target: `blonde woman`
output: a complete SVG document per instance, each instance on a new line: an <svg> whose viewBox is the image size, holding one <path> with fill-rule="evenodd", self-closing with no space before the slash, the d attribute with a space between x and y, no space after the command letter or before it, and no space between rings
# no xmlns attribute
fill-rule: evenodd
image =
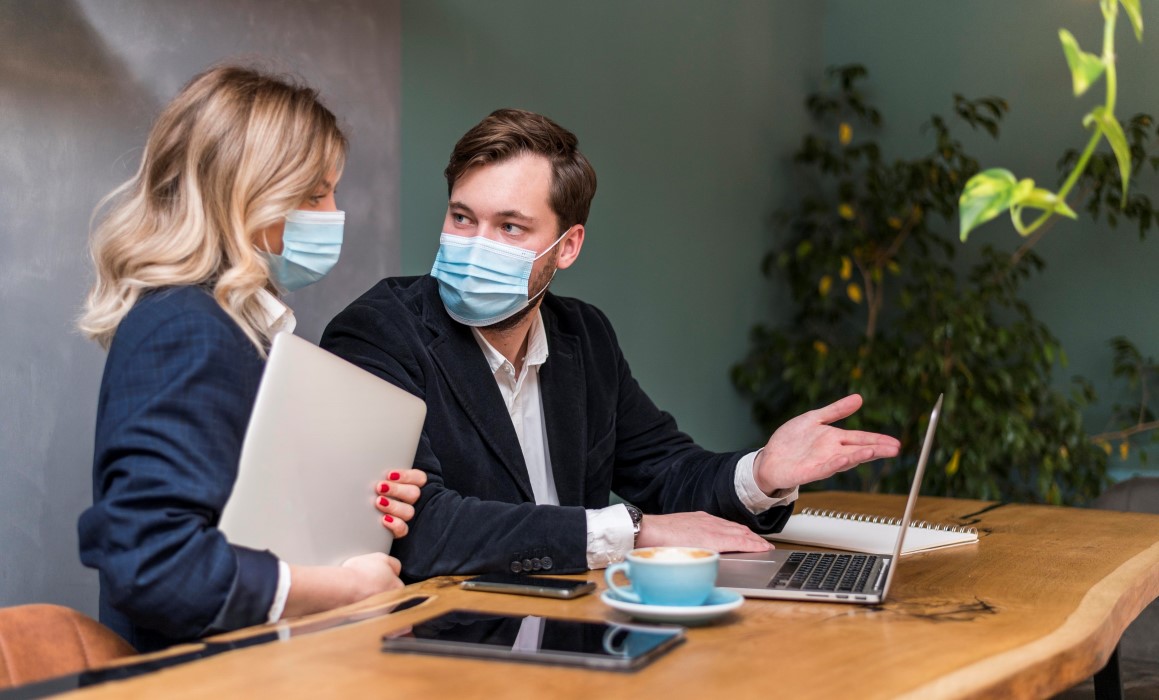
<svg viewBox="0 0 1159 700"><path fill-rule="evenodd" d="M243 67L216 67L194 78L161 113L149 136L138 173L108 197L90 245L97 276L78 326L109 351L98 402L93 478L94 505L83 513L78 524L82 562L101 571L100 619L143 652L211 634L337 607L400 586L398 561L381 553L358 556L340 567L306 567L279 560L275 554L230 544L216 527L235 480L242 441L272 334L293 328L293 315L276 295L320 279L336 262L341 245L344 214L336 209L335 192L345 159L346 139L314 91ZM384 526L403 537L425 476L421 471L399 468L377 485Z"/></svg>

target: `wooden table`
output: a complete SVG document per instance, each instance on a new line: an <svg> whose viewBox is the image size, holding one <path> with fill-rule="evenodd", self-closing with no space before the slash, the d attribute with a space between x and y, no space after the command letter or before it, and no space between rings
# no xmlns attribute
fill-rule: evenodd
<svg viewBox="0 0 1159 700"><path fill-rule="evenodd" d="M520 664L380 653L380 636L458 606L497 612L624 620L593 596L567 601L462 591L453 578L433 579L356 606L368 609L421 594L431 598L416 608L359 623L228 653L133 679L85 689L74 696L131 698L352 697L428 698L517 697L574 698L749 698L762 696L812 698L946 698L1047 697L1087 678L1106 664L1126 626L1159 594L1159 516L922 497L916 508L921 519L975 525L981 534L979 544L911 555L902 560L888 602L879 607L752 600L713 626L688 629L687 642L640 672L627 674ZM802 505L900 516L903 497L830 492L803 495ZM603 586L601 571L587 575Z"/></svg>

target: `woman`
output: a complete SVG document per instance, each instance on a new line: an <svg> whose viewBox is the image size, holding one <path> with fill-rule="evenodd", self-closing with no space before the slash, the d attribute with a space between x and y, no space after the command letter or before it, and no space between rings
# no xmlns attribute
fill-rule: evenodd
<svg viewBox="0 0 1159 700"><path fill-rule="evenodd" d="M235 479L242 442L272 334L293 328L293 316L275 295L320 279L338 259L344 214L336 210L335 192L347 149L346 139L314 91L246 68L216 67L194 78L163 111L150 133L138 173L105 199L109 208L91 238L97 277L78 326L109 351L99 397L94 462L94 505L83 513L78 524L82 562L101 571L100 619L143 652L211 634L337 607L400 586L398 561L379 552L356 557L339 567L308 567L280 561L274 554L229 544L216 526ZM420 470L398 469L377 486L383 523L397 537L404 536L425 476Z"/></svg>

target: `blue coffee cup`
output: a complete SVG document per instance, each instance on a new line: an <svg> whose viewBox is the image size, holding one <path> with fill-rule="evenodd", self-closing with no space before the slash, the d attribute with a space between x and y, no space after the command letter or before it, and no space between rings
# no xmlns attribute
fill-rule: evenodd
<svg viewBox="0 0 1159 700"><path fill-rule="evenodd" d="M650 605L671 606L699 606L706 602L714 590L719 562L719 554L711 550L689 547L652 547L633 550L624 561L610 566L605 573L605 579L608 586L619 598L628 602ZM632 583L630 588L617 585L613 580L616 573L622 573Z"/></svg>

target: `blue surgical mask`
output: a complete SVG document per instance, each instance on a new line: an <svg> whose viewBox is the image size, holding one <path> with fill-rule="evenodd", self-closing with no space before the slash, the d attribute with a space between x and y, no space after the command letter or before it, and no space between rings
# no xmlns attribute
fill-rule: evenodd
<svg viewBox="0 0 1159 700"><path fill-rule="evenodd" d="M555 242L539 255L532 251L490 240L480 236L460 236L444 233L440 236L440 247L430 274L439 282L440 296L449 315L455 320L468 326L481 327L491 325L507 319L529 306L533 299L529 297L528 285L534 262L545 255L566 236L561 235ZM535 296L537 298L547 290L546 284Z"/></svg>
<svg viewBox="0 0 1159 700"><path fill-rule="evenodd" d="M341 211L317 211L295 210L286 215L286 221L282 238L283 252L279 255L263 251L269 265L270 276L277 285L286 291L291 292L318 281L332 269L339 259L343 238L345 213Z"/></svg>

